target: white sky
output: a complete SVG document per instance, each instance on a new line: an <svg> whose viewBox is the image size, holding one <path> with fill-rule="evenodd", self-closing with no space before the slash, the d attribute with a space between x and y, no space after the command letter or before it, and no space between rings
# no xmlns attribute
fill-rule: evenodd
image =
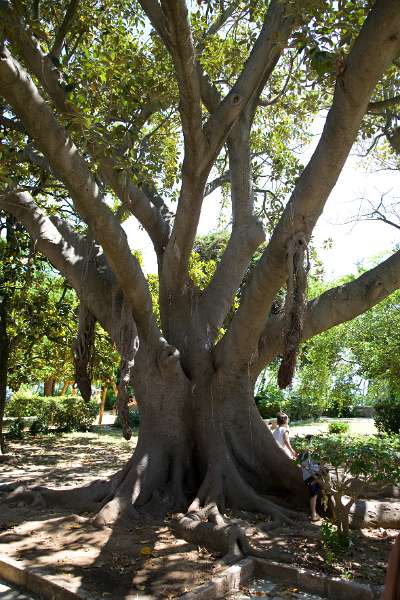
<svg viewBox="0 0 400 600"><path fill-rule="evenodd" d="M314 231L314 242L325 267L326 279L330 280L355 271L357 264L384 252L388 252L396 243L400 244L400 230L380 222L368 222L348 223L358 212L361 198L368 198L373 202L379 200L381 194L388 192L395 197L399 197L400 185L400 174L396 172L367 173L357 156L351 154L335 187L330 196L320 219ZM134 217L125 222L124 227L127 233L130 246L143 252L144 268L147 273L156 272L156 261L151 242L146 233L137 226ZM205 198L197 235L203 235L218 228L218 219L220 208L217 192ZM312 128L316 134L312 144L307 148L301 158L305 165L318 141L317 133L322 130L323 120L319 117ZM334 241L331 249L323 250L323 242L329 238Z"/></svg>

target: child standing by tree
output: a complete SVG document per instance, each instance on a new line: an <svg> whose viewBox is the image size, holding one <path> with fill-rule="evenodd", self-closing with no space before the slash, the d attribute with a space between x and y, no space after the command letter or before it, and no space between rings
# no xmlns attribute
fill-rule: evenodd
<svg viewBox="0 0 400 600"><path fill-rule="evenodd" d="M320 465L312 461L309 451L307 450L300 455L300 463L302 470L303 480L308 489L310 496L310 501L311 521L314 522L319 521L320 517L316 511L316 506L318 495L321 491L321 487L317 479L317 476L320 472ZM305 437L309 443L312 437L313 436L309 435Z"/></svg>
<svg viewBox="0 0 400 600"><path fill-rule="evenodd" d="M288 456L293 459L297 458L297 454L290 444L288 421L289 421L288 416L284 413L280 412L277 416L277 428L274 430L272 435L277 443Z"/></svg>

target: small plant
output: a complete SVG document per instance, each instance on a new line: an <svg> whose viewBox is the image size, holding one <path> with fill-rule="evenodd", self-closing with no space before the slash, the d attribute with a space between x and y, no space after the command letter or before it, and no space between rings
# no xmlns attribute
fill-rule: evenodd
<svg viewBox="0 0 400 600"><path fill-rule="evenodd" d="M25 424L23 418L19 417L10 423L8 431L8 437L9 437L13 439L22 439L24 434L24 428Z"/></svg>
<svg viewBox="0 0 400 600"><path fill-rule="evenodd" d="M349 536L343 534L336 525L328 521L324 521L320 528L321 541L325 551L326 559L328 564L332 564L338 560L348 549L350 545L350 541Z"/></svg>
<svg viewBox="0 0 400 600"><path fill-rule="evenodd" d="M337 421L329 423L328 430L329 434L343 434L348 432L349 430L349 424L345 422L344 422Z"/></svg>

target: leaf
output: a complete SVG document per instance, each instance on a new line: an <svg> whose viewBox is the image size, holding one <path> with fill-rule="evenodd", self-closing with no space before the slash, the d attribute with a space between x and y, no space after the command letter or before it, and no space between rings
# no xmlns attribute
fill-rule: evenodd
<svg viewBox="0 0 400 600"><path fill-rule="evenodd" d="M150 546L145 546L140 550L140 554L144 556L148 556L151 555L153 550L152 549Z"/></svg>

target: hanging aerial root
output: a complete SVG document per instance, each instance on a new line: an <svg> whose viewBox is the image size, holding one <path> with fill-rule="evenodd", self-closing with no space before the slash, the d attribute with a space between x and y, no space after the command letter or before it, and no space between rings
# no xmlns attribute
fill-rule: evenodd
<svg viewBox="0 0 400 600"><path fill-rule="evenodd" d="M89 402L91 395L91 384L92 366L94 350L95 332L95 328L96 320L93 314L85 303L81 301L79 307L79 328L77 336L72 346L75 371L75 380L78 385L82 397Z"/></svg>
<svg viewBox="0 0 400 600"><path fill-rule="evenodd" d="M287 268L288 272L287 291L284 310L285 314L286 326L284 337L284 346L282 359L278 373L278 384L281 389L288 387L292 382L295 370L297 353L302 334L304 314L306 303L307 276L309 269L309 259L306 239L303 233L299 232L289 240L287 250Z"/></svg>

